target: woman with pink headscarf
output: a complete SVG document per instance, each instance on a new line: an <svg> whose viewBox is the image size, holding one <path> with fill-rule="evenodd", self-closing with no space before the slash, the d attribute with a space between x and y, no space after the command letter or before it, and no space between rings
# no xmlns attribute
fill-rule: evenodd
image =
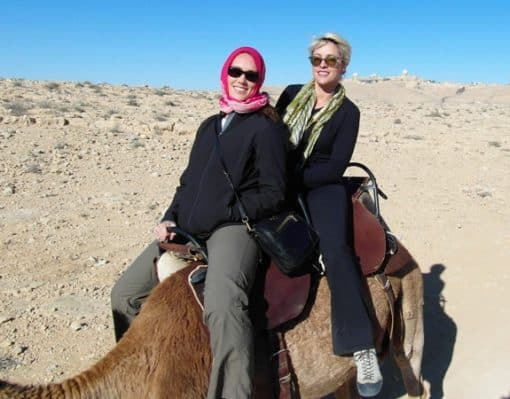
<svg viewBox="0 0 510 399"><path fill-rule="evenodd" d="M155 229L156 240L139 256L118 281L112 292L112 303L117 340L122 336L157 280L151 267L153 261L159 254L159 242L173 239L175 234L168 229L177 226L206 243L209 264L205 286L204 322L209 327L213 357L208 399L226 398L231 399L251 398L252 389L251 379L254 368L253 333L248 311L248 299L259 261L259 251L257 245L244 226L235 195L224 173L222 162L228 171L249 219L254 221L278 212L283 207L286 185L286 153L287 131L269 102L268 95L260 91L265 75L264 61L258 51L250 47L242 47L233 51L226 60L221 71L221 85L222 95L219 101L220 112L206 119L199 127L187 167L183 173L174 197L160 224Z"/></svg>

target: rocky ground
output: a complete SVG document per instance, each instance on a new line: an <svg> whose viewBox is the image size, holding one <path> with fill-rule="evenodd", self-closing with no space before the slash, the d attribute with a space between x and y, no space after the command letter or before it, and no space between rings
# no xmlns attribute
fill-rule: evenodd
<svg viewBox="0 0 510 399"><path fill-rule="evenodd" d="M103 356L114 344L109 302L110 288L124 269L152 238L152 230L169 203L188 156L197 126L203 118L217 111L218 92L174 90L170 88L133 87L104 84L0 79L0 377L26 383L55 381L78 372ZM510 275L506 264L509 258L510 134L510 85L466 85L432 82L408 76L346 80L347 95L359 105L362 115L359 142L353 159L371 166L389 199L381 204L385 218L421 264L426 284L426 349L424 375L431 383L434 397L448 397L477 398L482 397L501 398L510 393L510 372L504 358L510 353L506 332L510 326L510 310L505 306ZM389 371L384 397L395 398L403 393L393 371ZM280 88L269 89L275 100Z"/></svg>

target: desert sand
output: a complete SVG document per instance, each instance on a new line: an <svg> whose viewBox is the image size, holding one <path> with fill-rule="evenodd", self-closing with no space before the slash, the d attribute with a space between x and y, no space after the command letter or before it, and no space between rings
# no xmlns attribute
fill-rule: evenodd
<svg viewBox="0 0 510 399"><path fill-rule="evenodd" d="M176 90L169 88L134 87L92 83L30 81L21 79L0 79L0 378L29 383L56 381L79 372L104 355L115 344L108 298L113 282L152 238L152 230L170 201L188 156L200 120L217 111L218 92ZM345 80L347 95L360 107L362 116L359 139L353 160L367 164L373 170L381 187L390 199L380 202L384 218L421 265L425 284L425 348L423 375L430 385L432 398L510 398L509 340L510 312L508 301L510 246L510 85L436 83L409 75L386 78L358 78ZM389 359L384 364L385 386L380 398L400 398L404 393L403 385ZM275 101L282 88L268 88Z"/></svg>

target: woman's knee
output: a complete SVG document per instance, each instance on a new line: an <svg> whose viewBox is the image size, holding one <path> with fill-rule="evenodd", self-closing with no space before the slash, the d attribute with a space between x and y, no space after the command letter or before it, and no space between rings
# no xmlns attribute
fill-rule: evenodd
<svg viewBox="0 0 510 399"><path fill-rule="evenodd" d="M229 306L205 306L203 320L204 318L204 323L212 333L220 334L224 334L228 331L235 331L243 335L245 334L240 331L247 331L251 328L251 324L249 316L248 308L239 304L232 304Z"/></svg>
<svg viewBox="0 0 510 399"><path fill-rule="evenodd" d="M122 314L130 318L136 317L140 311L143 304L147 296L146 294L131 296L124 295L121 293L117 293L112 290L111 297L111 303L112 311Z"/></svg>
<svg viewBox="0 0 510 399"><path fill-rule="evenodd" d="M249 294L238 286L234 284L230 284L220 288L219 286L207 287L204 294L204 317L206 318L210 315L214 315L214 318L220 320L226 320L232 318L236 319L244 317L247 314L249 305Z"/></svg>
<svg viewBox="0 0 510 399"><path fill-rule="evenodd" d="M213 312L219 314L223 314L234 313L239 311L248 309L249 296L248 293L241 289L231 290L225 289L223 290L206 291L204 297L204 303L205 311Z"/></svg>
<svg viewBox="0 0 510 399"><path fill-rule="evenodd" d="M125 312L130 308L134 306L136 308L140 298L145 298L152 289L158 282L156 273L153 266L153 259L159 255L157 246L152 242L134 261L123 273L115 283L111 291L111 300L112 308L120 311Z"/></svg>
<svg viewBox="0 0 510 399"><path fill-rule="evenodd" d="M123 286L120 279L114 285L112 289L110 294L111 304L112 309L121 313L125 313L127 309L129 303L129 299L124 291Z"/></svg>
<svg viewBox="0 0 510 399"><path fill-rule="evenodd" d="M114 284L110 295L111 299L111 304L112 310L133 317L139 312L143 300L147 295L146 290L140 288L138 291L134 292L133 287L126 283L122 277Z"/></svg>

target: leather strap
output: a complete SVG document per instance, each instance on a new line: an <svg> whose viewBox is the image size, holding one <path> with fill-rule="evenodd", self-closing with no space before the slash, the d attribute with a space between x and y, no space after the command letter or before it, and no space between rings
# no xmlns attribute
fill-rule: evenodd
<svg viewBox="0 0 510 399"><path fill-rule="evenodd" d="M282 332L275 332L276 345L277 351L272 355L272 359L276 360L278 368L278 374L279 392L278 399L292 399L292 382L293 377L290 368L290 358L288 349L285 342L284 336Z"/></svg>
<svg viewBox="0 0 510 399"><path fill-rule="evenodd" d="M171 242L160 242L159 245L160 249L163 250L172 252L177 255L177 256L187 260L205 260L203 255L194 245L179 244Z"/></svg>
<svg viewBox="0 0 510 399"><path fill-rule="evenodd" d="M391 318L390 323L390 341L393 337L393 335L395 320L395 315L394 311L395 303L395 296L389 280L387 276L383 273L379 273L374 276L376 281L380 284L383 289L390 311Z"/></svg>

